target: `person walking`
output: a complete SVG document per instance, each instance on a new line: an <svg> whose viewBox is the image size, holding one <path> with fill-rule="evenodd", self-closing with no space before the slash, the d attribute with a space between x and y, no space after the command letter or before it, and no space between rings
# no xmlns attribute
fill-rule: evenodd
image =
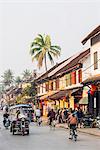
<svg viewBox="0 0 100 150"><path fill-rule="evenodd" d="M54 110L52 109L51 109L48 114L49 122L50 127L54 126L55 128L55 116L56 114Z"/></svg>
<svg viewBox="0 0 100 150"><path fill-rule="evenodd" d="M41 112L38 106L35 111L36 121L38 126L39 124L39 127L42 121L41 118Z"/></svg>
<svg viewBox="0 0 100 150"><path fill-rule="evenodd" d="M82 125L82 120L84 115L82 109L78 108L77 114L78 122L78 127L80 127L81 129Z"/></svg>

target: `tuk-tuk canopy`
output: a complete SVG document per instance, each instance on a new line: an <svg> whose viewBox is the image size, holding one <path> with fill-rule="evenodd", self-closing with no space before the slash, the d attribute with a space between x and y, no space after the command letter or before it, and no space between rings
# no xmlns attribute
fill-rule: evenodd
<svg viewBox="0 0 100 150"><path fill-rule="evenodd" d="M18 108L31 108L33 107L29 104L20 104L16 105L12 106L11 105L10 110Z"/></svg>

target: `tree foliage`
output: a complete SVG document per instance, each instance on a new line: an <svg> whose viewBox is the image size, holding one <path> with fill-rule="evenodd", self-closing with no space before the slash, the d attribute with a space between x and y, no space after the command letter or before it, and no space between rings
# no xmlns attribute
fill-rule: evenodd
<svg viewBox="0 0 100 150"><path fill-rule="evenodd" d="M10 87L13 83L14 79L13 73L12 70L8 69L8 71L7 69L1 77L3 78L2 82L5 87L8 86Z"/></svg>
<svg viewBox="0 0 100 150"><path fill-rule="evenodd" d="M39 69L42 67L43 63L44 60L45 65L45 69L47 72L47 57L48 57L52 65L54 62L53 56L54 57L58 58L59 55L60 57L60 53L61 49L60 46L55 45L51 45L51 39L49 35L44 36L40 34L37 34L39 35L35 38L30 47L30 53L32 57L32 61L36 60L38 61L38 65Z"/></svg>

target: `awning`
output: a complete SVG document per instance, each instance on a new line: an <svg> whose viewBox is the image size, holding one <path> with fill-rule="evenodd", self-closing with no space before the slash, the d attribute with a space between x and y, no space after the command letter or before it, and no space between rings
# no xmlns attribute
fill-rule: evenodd
<svg viewBox="0 0 100 150"><path fill-rule="evenodd" d="M51 95L55 94L57 91L49 91L48 93L40 97L40 100L48 99Z"/></svg>
<svg viewBox="0 0 100 150"><path fill-rule="evenodd" d="M79 104L87 105L88 103L88 97L84 97L80 99Z"/></svg>
<svg viewBox="0 0 100 150"><path fill-rule="evenodd" d="M82 95L82 88L77 88L79 89L73 89L71 93L72 96L78 95Z"/></svg>
<svg viewBox="0 0 100 150"><path fill-rule="evenodd" d="M51 95L52 96L49 96L50 99L55 100L61 99L61 98L69 96L68 95L67 90L61 90L57 92L56 93Z"/></svg>
<svg viewBox="0 0 100 150"><path fill-rule="evenodd" d="M95 76L93 76L91 77L82 82L84 85L94 84L99 83L100 83L100 74L99 74Z"/></svg>

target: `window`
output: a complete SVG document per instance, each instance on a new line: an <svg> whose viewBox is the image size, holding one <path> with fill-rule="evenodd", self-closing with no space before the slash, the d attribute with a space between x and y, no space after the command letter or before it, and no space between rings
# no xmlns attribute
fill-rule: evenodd
<svg viewBox="0 0 100 150"><path fill-rule="evenodd" d="M51 82L51 90L53 90L53 82Z"/></svg>
<svg viewBox="0 0 100 150"><path fill-rule="evenodd" d="M97 69L98 69L98 56L96 55L98 55L96 51L94 54L94 70Z"/></svg>
<svg viewBox="0 0 100 150"><path fill-rule="evenodd" d="M97 43L98 42L100 42L100 33L95 36L96 37L91 38L91 46Z"/></svg>
<svg viewBox="0 0 100 150"><path fill-rule="evenodd" d="M38 95L40 92L40 87L38 87L37 89L38 91Z"/></svg>
<svg viewBox="0 0 100 150"><path fill-rule="evenodd" d="M44 88L42 83L42 94L44 90L43 91Z"/></svg>
<svg viewBox="0 0 100 150"><path fill-rule="evenodd" d="M46 87L46 91L49 91L49 85L48 81L45 85Z"/></svg>
<svg viewBox="0 0 100 150"><path fill-rule="evenodd" d="M82 72L81 68L78 72L78 82L81 83L82 81Z"/></svg>
<svg viewBox="0 0 100 150"><path fill-rule="evenodd" d="M66 86L71 85L71 74L67 74L66 77Z"/></svg>
<svg viewBox="0 0 100 150"><path fill-rule="evenodd" d="M71 82L72 84L76 84L76 71L75 71L71 73Z"/></svg>
<svg viewBox="0 0 100 150"><path fill-rule="evenodd" d="M59 89L59 79L56 79L55 84L55 88L56 90Z"/></svg>

